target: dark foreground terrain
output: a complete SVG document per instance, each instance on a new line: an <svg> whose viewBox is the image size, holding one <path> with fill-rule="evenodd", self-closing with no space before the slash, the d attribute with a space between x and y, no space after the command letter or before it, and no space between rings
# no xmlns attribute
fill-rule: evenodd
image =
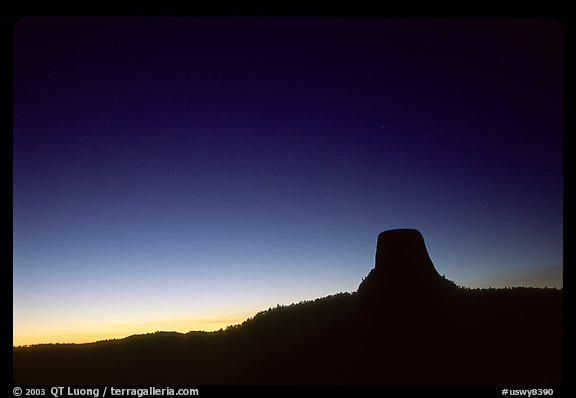
<svg viewBox="0 0 576 398"><path fill-rule="evenodd" d="M464 289L438 275L429 257L421 235L416 230L392 230L379 235L375 267L354 294L343 293L312 301L265 311L239 325L220 332L159 333L129 337L125 339L78 345L44 345L14 348L14 382L21 384L144 384L148 385L175 384L199 385L206 384L468 384L549 385L562 381L562 290L526 288L502 289Z"/></svg>

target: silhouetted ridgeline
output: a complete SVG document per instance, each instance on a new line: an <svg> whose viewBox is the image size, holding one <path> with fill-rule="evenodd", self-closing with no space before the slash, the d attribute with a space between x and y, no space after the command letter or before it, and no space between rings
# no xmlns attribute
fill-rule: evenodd
<svg viewBox="0 0 576 398"><path fill-rule="evenodd" d="M415 230L392 230L379 234L375 267L354 294L342 293L311 301L269 309L238 325L219 332L192 332L185 334L167 332L133 336L124 339L77 345L43 345L14 348L14 380L22 384L186 384L190 385L213 384L499 384L546 385L560 383L562 376L562 290L527 288L501 289L465 289L438 275L428 255L422 236Z"/></svg>

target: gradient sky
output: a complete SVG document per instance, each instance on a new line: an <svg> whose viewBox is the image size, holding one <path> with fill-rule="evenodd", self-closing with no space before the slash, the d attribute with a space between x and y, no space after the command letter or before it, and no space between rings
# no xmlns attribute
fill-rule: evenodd
<svg viewBox="0 0 576 398"><path fill-rule="evenodd" d="M438 272L463 286L531 285L562 286L563 237L562 26L554 20L534 19L222 18L98 18L47 17L19 19L14 28L13 314L14 345L47 342L82 342L160 330L212 330L241 320L269 307L356 289L373 266L377 233L391 228L418 228L422 233Z"/></svg>

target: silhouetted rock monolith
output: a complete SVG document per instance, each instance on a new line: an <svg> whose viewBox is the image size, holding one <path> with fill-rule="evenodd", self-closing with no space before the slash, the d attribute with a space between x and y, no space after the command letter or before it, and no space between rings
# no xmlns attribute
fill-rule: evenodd
<svg viewBox="0 0 576 398"><path fill-rule="evenodd" d="M421 298L438 293L449 286L450 282L441 277L435 268L430 258L421 233L415 229L396 229L381 232L378 237L375 266L359 286L358 293L363 297L373 299L385 297L410 295L410 297Z"/></svg>

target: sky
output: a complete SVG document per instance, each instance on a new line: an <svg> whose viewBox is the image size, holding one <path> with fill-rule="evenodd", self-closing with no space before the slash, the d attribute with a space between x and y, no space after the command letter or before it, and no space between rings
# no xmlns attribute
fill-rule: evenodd
<svg viewBox="0 0 576 398"><path fill-rule="evenodd" d="M14 24L13 129L13 345L94 341L162 330L216 330L272 307L354 290L374 265L377 234L389 228L418 228L423 234L430 255L439 273L465 287L530 286L562 287L563 225L562 24L552 19L485 19L146 17L25 17Z"/></svg>

